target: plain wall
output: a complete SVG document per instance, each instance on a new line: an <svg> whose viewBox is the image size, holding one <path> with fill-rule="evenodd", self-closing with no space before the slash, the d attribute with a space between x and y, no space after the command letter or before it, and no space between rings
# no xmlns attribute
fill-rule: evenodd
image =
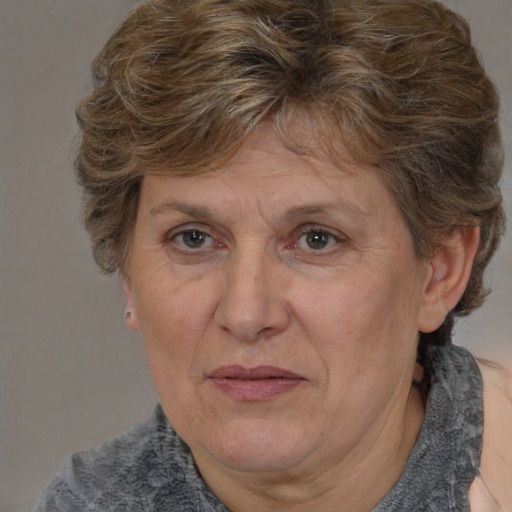
<svg viewBox="0 0 512 512"><path fill-rule="evenodd" d="M93 262L88 240L80 225L80 198L72 172L73 138L75 133L74 104L90 89L89 64L113 28L135 2L131 0L0 0L0 165L1 307L0 340L2 344L0 394L0 512L28 511L39 493L46 487L68 453L89 447L146 419L156 400L139 339L123 325L124 300L117 278L100 276ZM512 155L512 2L508 0L455 0L451 3L470 19L475 39L488 69L501 91L503 133L508 151ZM472 349L475 354L501 360L512 354L512 244L509 232L488 275L495 291L484 308L458 328L457 342ZM512 196L511 157L506 162L504 188L509 204Z"/></svg>

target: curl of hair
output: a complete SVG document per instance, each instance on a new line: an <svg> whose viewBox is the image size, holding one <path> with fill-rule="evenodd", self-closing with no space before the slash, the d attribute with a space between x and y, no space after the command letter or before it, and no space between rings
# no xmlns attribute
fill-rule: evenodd
<svg viewBox="0 0 512 512"><path fill-rule="evenodd" d="M443 325L434 333L420 333L419 358L423 358L426 345L450 343L454 317L468 314L481 304L486 294L482 276L503 232L504 218L499 187L503 159L499 128L497 94L478 59L466 21L435 0L149 0L132 11L106 44L93 63L94 90L76 107L81 136L75 167L84 192L84 221L92 240L95 259L104 272L126 271L129 265L130 239L136 217L141 178L148 172L188 175L205 172L230 157L257 126L268 122L287 146L296 151L306 151L289 128L298 111L305 112L317 130L317 148L335 160L340 140L357 162L374 166L392 191L410 231L418 257L429 258L450 230L463 225L479 225L481 241L467 289Z"/></svg>

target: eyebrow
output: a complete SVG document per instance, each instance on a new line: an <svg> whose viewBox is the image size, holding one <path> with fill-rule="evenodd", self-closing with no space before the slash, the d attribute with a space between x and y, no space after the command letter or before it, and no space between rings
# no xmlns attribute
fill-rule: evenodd
<svg viewBox="0 0 512 512"><path fill-rule="evenodd" d="M167 200L152 207L149 211L149 216L156 216L171 211L178 211L195 218L202 219L210 218L215 215L213 211L205 207L186 203L174 200Z"/></svg>
<svg viewBox="0 0 512 512"><path fill-rule="evenodd" d="M326 214L333 211L341 212L352 217L358 218L370 216L371 213L363 210L351 202L340 200L331 202L307 205L300 205L289 209L282 215L278 215L276 219L278 223L287 223L298 222L306 220L312 216ZM215 211L206 207L170 199L162 202L152 207L149 211L149 215L152 217L160 215L170 211L178 211L184 214L197 219L204 220L211 219L217 217Z"/></svg>
<svg viewBox="0 0 512 512"><path fill-rule="evenodd" d="M347 201L339 200L339 201L317 204L299 206L290 208L284 215L279 217L279 219L285 222L290 222L304 220L311 216L325 214L331 211L343 212L353 217L366 217L372 215L368 212L363 210L352 203Z"/></svg>

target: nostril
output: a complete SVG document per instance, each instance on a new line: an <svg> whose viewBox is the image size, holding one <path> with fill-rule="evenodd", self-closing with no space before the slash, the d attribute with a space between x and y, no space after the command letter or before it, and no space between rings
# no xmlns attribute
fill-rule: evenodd
<svg viewBox="0 0 512 512"><path fill-rule="evenodd" d="M257 337L260 338L266 339L272 337L272 336L275 331L275 329L271 327L266 327L262 329L257 333Z"/></svg>

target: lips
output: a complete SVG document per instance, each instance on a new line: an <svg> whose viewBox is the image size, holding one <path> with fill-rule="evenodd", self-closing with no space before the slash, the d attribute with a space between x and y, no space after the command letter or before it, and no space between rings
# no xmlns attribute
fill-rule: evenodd
<svg viewBox="0 0 512 512"><path fill-rule="evenodd" d="M236 365L219 367L208 375L209 380L220 390L232 398L244 401L261 401L268 400L288 392L292 390L306 380L295 373L273 366L260 366L252 368L247 368Z"/></svg>

